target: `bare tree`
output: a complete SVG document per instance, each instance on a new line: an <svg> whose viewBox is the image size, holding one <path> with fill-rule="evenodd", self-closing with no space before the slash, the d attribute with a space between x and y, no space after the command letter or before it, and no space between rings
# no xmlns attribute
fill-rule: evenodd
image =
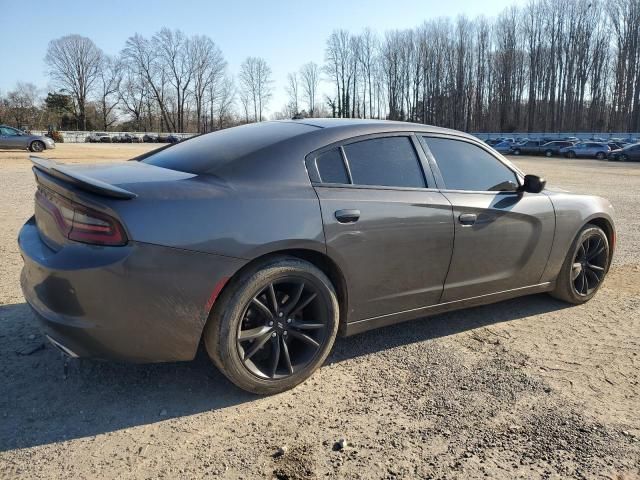
<svg viewBox="0 0 640 480"><path fill-rule="evenodd" d="M120 101L120 97L119 93L123 76L123 70L120 60L107 56L103 56L98 72L98 82L97 80L99 99L99 103L102 120L102 127L105 131L117 119L111 114Z"/></svg>
<svg viewBox="0 0 640 480"><path fill-rule="evenodd" d="M271 69L263 58L257 57L249 57L242 63L239 77L240 81L241 91L240 97L243 105L248 101L245 113L251 108L253 109L253 117L254 121L262 121L264 111L272 94L272 88Z"/></svg>
<svg viewBox="0 0 640 480"><path fill-rule="evenodd" d="M37 122L39 113L38 106L40 99L37 87L33 83L18 82L15 89L8 92L6 103L6 114L17 126L24 127L31 127Z"/></svg>
<svg viewBox="0 0 640 480"><path fill-rule="evenodd" d="M302 88L307 105L307 110L310 117L316 116L316 98L320 80L320 70L318 65L312 61L303 65L300 70L300 74L302 82Z"/></svg>
<svg viewBox="0 0 640 480"><path fill-rule="evenodd" d="M224 75L226 67L226 63L221 51L209 37L203 36L195 36L191 39L190 46L190 53L193 69L193 91L195 102L197 125L197 131L203 134L203 121L205 96L208 94L212 103L215 102L216 93L218 85Z"/></svg>
<svg viewBox="0 0 640 480"><path fill-rule="evenodd" d="M101 50L88 38L77 35L69 35L50 41L45 59L45 61L49 68L49 73L55 84L72 95L77 104L79 115L79 122L86 131L86 116L85 111L88 98L99 75L99 70L103 55Z"/></svg>
<svg viewBox="0 0 640 480"><path fill-rule="evenodd" d="M298 77L297 73L294 72L287 75L287 82L286 91L288 95L289 99L288 104L288 110L292 111L294 115L300 112L299 105L299 94Z"/></svg>

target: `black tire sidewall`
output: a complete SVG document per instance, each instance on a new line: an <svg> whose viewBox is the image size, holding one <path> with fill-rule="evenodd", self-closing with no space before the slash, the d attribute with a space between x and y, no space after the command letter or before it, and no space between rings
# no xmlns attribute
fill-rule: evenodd
<svg viewBox="0 0 640 480"><path fill-rule="evenodd" d="M321 366L330 352L336 337L339 321L339 307L334 287L324 273L313 265L305 261L288 257L282 257L244 272L229 284L215 305L204 332L205 345L210 356L216 365L229 380L242 389L256 394L274 394L290 389L309 378L315 370ZM257 293L270 283L286 276L295 276L313 282L322 297L323 303L328 310L329 325L326 340L313 359L305 368L284 379L272 380L257 377L244 366L238 354L236 343L237 330L246 306Z"/></svg>
<svg viewBox="0 0 640 480"><path fill-rule="evenodd" d="M597 234L602 238L606 246L607 260L604 269L605 278L609 268L610 256L610 247L608 239L604 231L599 227L593 224L586 224L576 237L568 253L560 273L557 279L557 284L554 293L556 297L575 304L580 304L589 301L598 291L605 280L604 277L591 293L587 295L581 295L576 292L571 276L574 260L578 250L583 241L589 236Z"/></svg>
<svg viewBox="0 0 640 480"><path fill-rule="evenodd" d="M31 142L30 147L30 151L35 152L39 152L44 151L46 147L45 147L44 143L38 140L34 140L36 141ZM40 150L36 150L34 147L34 145L40 145L41 147L41 149Z"/></svg>

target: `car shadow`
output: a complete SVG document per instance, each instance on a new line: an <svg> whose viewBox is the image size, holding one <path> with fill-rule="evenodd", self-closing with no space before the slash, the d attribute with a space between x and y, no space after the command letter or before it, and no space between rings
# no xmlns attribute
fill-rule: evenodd
<svg viewBox="0 0 640 480"><path fill-rule="evenodd" d="M0 376L3 380L0 398L0 451L30 447L106 433L129 427L150 424L168 419L240 405L258 398L235 387L213 366L201 347L193 362L143 365L87 360L68 360L46 342L31 311L25 303L0 306ZM339 362L398 346L446 336L492 324L509 321L560 309L566 305L545 295L536 295L485 306L408 322L337 340L334 349L327 362Z"/></svg>

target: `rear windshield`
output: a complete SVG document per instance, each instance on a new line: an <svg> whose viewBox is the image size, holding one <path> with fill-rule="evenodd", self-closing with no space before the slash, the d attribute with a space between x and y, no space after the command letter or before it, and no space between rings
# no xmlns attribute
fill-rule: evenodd
<svg viewBox="0 0 640 480"><path fill-rule="evenodd" d="M199 136L174 145L145 157L140 161L153 165L174 170L195 174L213 173L216 169L256 151L282 141L317 129L317 127L291 122L262 122L231 128Z"/></svg>

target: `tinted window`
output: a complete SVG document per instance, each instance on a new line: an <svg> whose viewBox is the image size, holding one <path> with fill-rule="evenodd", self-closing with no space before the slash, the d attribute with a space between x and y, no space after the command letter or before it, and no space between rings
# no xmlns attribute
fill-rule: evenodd
<svg viewBox="0 0 640 480"><path fill-rule="evenodd" d="M377 138L350 144L344 146L345 151L354 184L424 188L425 182L417 155L409 137L393 137Z"/></svg>
<svg viewBox="0 0 640 480"><path fill-rule="evenodd" d="M5 127L0 127L0 133L3 135L11 136L15 136L19 133L17 131L11 128Z"/></svg>
<svg viewBox="0 0 640 480"><path fill-rule="evenodd" d="M227 129L195 137L160 150L148 156L143 156L142 161L156 166L195 174L212 173L242 157L290 138L316 130L316 127L294 122L261 122Z"/></svg>
<svg viewBox="0 0 640 480"><path fill-rule="evenodd" d="M511 182L516 185L518 184L515 173L483 149L475 145L466 142L441 138L435 138L423 137L436 160L443 177L447 189L478 191L501 190L512 190L506 182Z"/></svg>
<svg viewBox="0 0 640 480"><path fill-rule="evenodd" d="M321 181L327 183L341 183L346 184L350 183L348 177L341 154L338 148L336 148L323 153L316 158L316 162Z"/></svg>

